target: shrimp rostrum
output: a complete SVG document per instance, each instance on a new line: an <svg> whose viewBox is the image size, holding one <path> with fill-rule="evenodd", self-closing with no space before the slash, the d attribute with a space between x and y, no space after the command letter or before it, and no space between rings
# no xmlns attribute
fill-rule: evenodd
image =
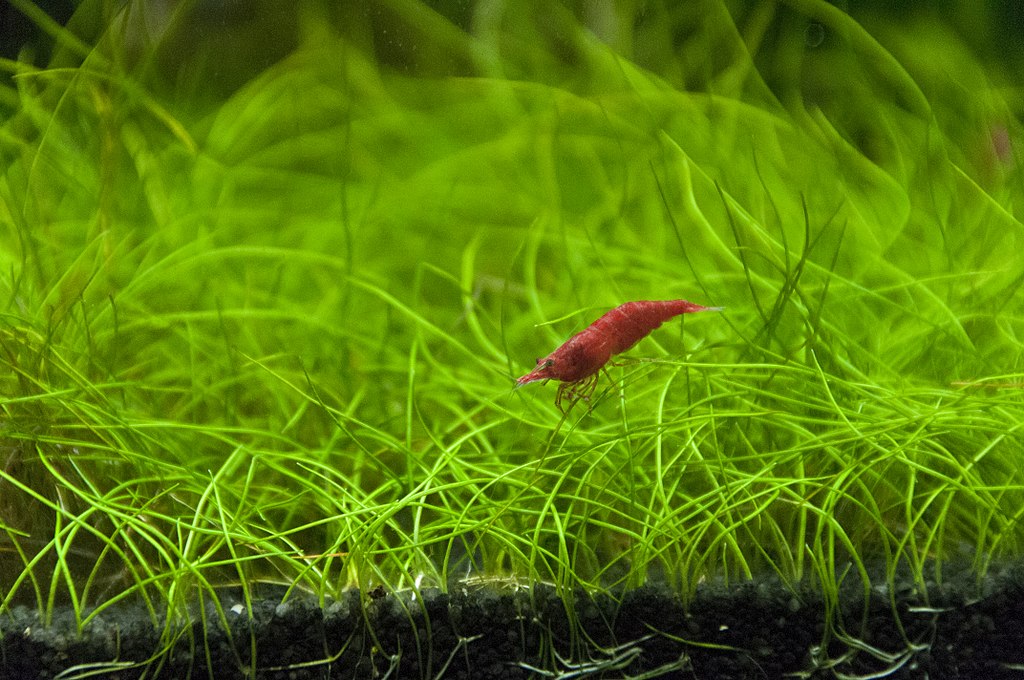
<svg viewBox="0 0 1024 680"><path fill-rule="evenodd" d="M596 388L600 371L613 356L627 350L666 321L681 314L705 311L720 311L721 307L706 307L683 300L636 301L623 304L607 312L582 331L576 334L547 356L538 360L534 370L515 381L517 387L540 380L556 380L561 382L556 397L556 405L564 413L563 400L568 398L570 407L579 399L589 400Z"/></svg>

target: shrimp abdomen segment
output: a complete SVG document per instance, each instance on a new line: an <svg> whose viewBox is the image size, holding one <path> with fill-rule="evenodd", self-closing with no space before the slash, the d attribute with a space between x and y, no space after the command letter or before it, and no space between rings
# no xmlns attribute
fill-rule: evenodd
<svg viewBox="0 0 1024 680"><path fill-rule="evenodd" d="M606 337L611 346L611 354L617 354L626 351L669 319L682 314L713 309L682 300L668 300L666 301L638 301L626 303L611 310L594 322L587 330Z"/></svg>

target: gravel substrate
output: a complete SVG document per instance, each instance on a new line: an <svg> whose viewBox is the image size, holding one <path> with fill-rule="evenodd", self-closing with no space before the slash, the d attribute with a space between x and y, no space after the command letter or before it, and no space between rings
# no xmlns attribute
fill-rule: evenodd
<svg viewBox="0 0 1024 680"><path fill-rule="evenodd" d="M0 678L100 677L119 678L462 678L478 680L547 677L579 678L668 677L708 679L874 677L899 678L1024 678L1024 568L1006 568L979 585L966 576L928 585L927 603L912 584L897 589L873 588L866 609L863 590L852 585L844 594L841 618L848 637L824 640L825 605L812 591L796 593L773 580L701 587L687 608L665 588L650 586L615 597L568 596L581 627L570 627L564 598L549 586L522 587L498 581L483 585L454 584L446 594L436 590L396 593L352 591L321 609L314 600L294 596L282 603L280 592L266 592L249 615L237 591L225 591L220 603L230 622L229 632L220 625L212 602L191 624L166 635L142 611L126 607L103 612L78 636L71 612L60 612L46 628L33 610L18 608L0 618Z"/></svg>

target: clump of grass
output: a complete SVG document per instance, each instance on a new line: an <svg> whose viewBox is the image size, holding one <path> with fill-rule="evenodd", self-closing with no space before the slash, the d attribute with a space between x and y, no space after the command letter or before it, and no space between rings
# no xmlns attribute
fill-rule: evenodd
<svg viewBox="0 0 1024 680"><path fill-rule="evenodd" d="M257 72L234 71L208 87L181 74L210 69L214 47L204 42L169 65L160 51L191 18L185 9L160 41L130 59L121 51L135 27L130 15L111 17L94 48L65 52L61 69L11 63L19 109L2 127L0 185L3 420L0 478L0 609L27 602L46 614L71 603L82 625L114 603L139 600L159 625L224 587L276 581L329 598L350 587L444 588L457 579L505 577L610 591L662 579L686 596L707 579L746 579L769 573L836 597L845 577L869 588L880 567L890 580L905 569L923 587L953 561L968 562L981 578L994 561L1021 556L1022 398L1020 282L1012 246L1020 237L1018 165L976 143L997 132L1018 141L1021 129L995 88L975 99L970 130L947 124L947 101L922 90L918 74L830 4L805 2L735 14L713 2L711 20L680 8L605 20L527 3L462 22L412 2L377 18L346 22L311 8L298 24L279 26L296 48ZM661 329L612 370L592 403L558 414L545 387L511 391L512 377L612 305L631 299L681 297L728 308ZM828 38L815 48L785 37L814 27ZM407 52L389 37L397 32L418 48Z"/></svg>

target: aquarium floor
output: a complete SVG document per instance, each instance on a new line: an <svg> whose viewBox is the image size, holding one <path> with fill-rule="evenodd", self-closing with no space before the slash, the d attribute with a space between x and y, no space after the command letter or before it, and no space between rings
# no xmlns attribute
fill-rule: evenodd
<svg viewBox="0 0 1024 680"><path fill-rule="evenodd" d="M579 678L672 677L705 679L871 677L902 678L1024 678L1024 567L1007 567L980 585L965 576L927 585L930 598L926 603L912 582L896 589L874 588L867 609L862 588L845 589L841 616L848 639L836 635L822 645L825 610L821 598L809 589L798 594L774 580L702 585L687 608L665 588L649 586L611 597L569 596L581 628L569 626L564 598L549 586L523 587L499 580L485 584L453 584L448 593L432 590L396 593L353 591L321 608L314 600L294 596L282 603L281 593L267 588L249 616L237 590L223 591L220 603L231 629L222 628L212 602L192 625L163 638L144 611L125 607L103 611L78 636L71 611L58 611L45 627L34 610L16 608L0 618L0 678L90 677L95 678L467 678Z"/></svg>

